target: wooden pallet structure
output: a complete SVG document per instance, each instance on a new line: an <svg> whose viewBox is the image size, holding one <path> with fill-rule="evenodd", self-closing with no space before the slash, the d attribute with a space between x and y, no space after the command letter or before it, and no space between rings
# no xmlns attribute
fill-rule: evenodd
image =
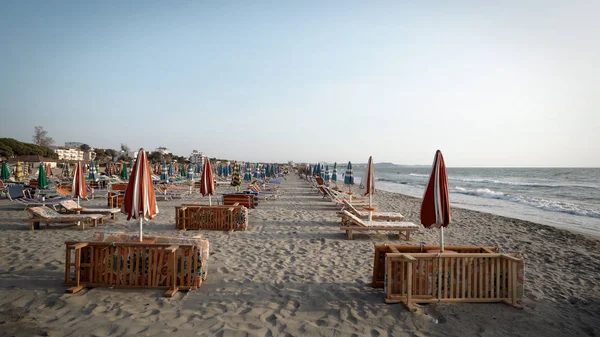
<svg viewBox="0 0 600 337"><path fill-rule="evenodd" d="M232 232L238 230L246 230L248 225L248 209L241 205L235 203L232 205L214 205L184 204L180 206L175 206L175 225L177 229L184 230L193 229L197 230L201 229L208 230L224 230Z"/></svg>
<svg viewBox="0 0 600 337"><path fill-rule="evenodd" d="M238 204L244 206L248 208L255 208L258 204L256 201L255 195L251 194L241 193L237 193L233 194L227 194L223 195L223 205L231 205Z"/></svg>
<svg viewBox="0 0 600 337"><path fill-rule="evenodd" d="M499 302L518 307L523 296L524 270L524 261L521 254L508 254L498 253L498 249L493 247L457 246L445 246L445 253L426 253L440 247L434 246L376 245L373 276L373 287L384 286L385 303L402 303L410 310L416 310L415 304L444 302L448 303L469 302Z"/></svg>

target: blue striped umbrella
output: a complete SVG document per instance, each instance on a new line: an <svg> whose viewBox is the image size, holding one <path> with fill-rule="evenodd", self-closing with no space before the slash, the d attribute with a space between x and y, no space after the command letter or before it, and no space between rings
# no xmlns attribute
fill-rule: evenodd
<svg viewBox="0 0 600 337"><path fill-rule="evenodd" d="M312 176L314 172L313 171L313 167L309 165L309 171L308 175L311 176Z"/></svg>
<svg viewBox="0 0 600 337"><path fill-rule="evenodd" d="M228 174L231 175L232 175L233 170L232 165L229 165L228 168Z"/></svg>
<svg viewBox="0 0 600 337"><path fill-rule="evenodd" d="M167 166L166 161L163 161L161 171L160 180L163 181L168 181L169 179L168 169Z"/></svg>
<svg viewBox="0 0 600 337"><path fill-rule="evenodd" d="M229 174L229 165L225 165L223 168L223 177L227 177Z"/></svg>
<svg viewBox="0 0 600 337"><path fill-rule="evenodd" d="M169 165L168 171L168 175L170 176L173 176L174 172L174 169L172 161Z"/></svg>
<svg viewBox="0 0 600 337"><path fill-rule="evenodd" d="M195 165L190 163L188 166L188 169L187 178L192 180L194 179L195 169Z"/></svg>
<svg viewBox="0 0 600 337"><path fill-rule="evenodd" d="M330 173L328 165L326 165L325 170L324 180L325 182L329 182L330 180Z"/></svg>
<svg viewBox="0 0 600 337"><path fill-rule="evenodd" d="M253 177L255 178L259 178L260 174L260 171L259 164L257 164L253 173Z"/></svg>
<svg viewBox="0 0 600 337"><path fill-rule="evenodd" d="M199 174L203 173L202 172L202 165L199 163L198 162L195 166L195 172Z"/></svg>
<svg viewBox="0 0 600 337"><path fill-rule="evenodd" d="M349 186L354 185L354 181L353 174L352 165L350 161L349 161L345 175L344 182L344 184Z"/></svg>
<svg viewBox="0 0 600 337"><path fill-rule="evenodd" d="M252 176L250 163L248 162L247 161L244 177L244 181L249 182L253 181L252 180Z"/></svg>
<svg viewBox="0 0 600 337"><path fill-rule="evenodd" d="M223 168L221 164L219 164L218 169L218 175L221 176L223 175Z"/></svg>
<svg viewBox="0 0 600 337"><path fill-rule="evenodd" d="M332 173L331 181L333 182L337 182L337 164L335 161Z"/></svg>
<svg viewBox="0 0 600 337"><path fill-rule="evenodd" d="M90 168L88 178L91 181L97 181L99 180L98 173L95 166L95 163L92 161L90 164Z"/></svg>

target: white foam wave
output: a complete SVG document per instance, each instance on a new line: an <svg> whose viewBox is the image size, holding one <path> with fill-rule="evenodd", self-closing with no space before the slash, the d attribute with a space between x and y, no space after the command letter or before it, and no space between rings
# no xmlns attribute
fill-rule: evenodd
<svg viewBox="0 0 600 337"><path fill-rule="evenodd" d="M571 184L567 185L563 184L541 183L525 182L505 181L501 180L480 178L476 178L456 177L448 176L448 180L452 181L467 182L479 183L486 184L493 184L514 186L531 187L539 187L546 188L544 187L555 188L565 187L574 188L593 189L597 190L600 188L596 186L585 185ZM429 177L429 175L423 174L414 173L410 173L409 176L422 177Z"/></svg>
<svg viewBox="0 0 600 337"><path fill-rule="evenodd" d="M589 217L600 218L600 210L592 209L588 209L571 203L560 201L549 200L541 198L526 197L518 195L512 195L497 191L494 191L487 188L477 189L468 189L457 186L453 191L453 192L480 197L505 200L530 206L545 210Z"/></svg>

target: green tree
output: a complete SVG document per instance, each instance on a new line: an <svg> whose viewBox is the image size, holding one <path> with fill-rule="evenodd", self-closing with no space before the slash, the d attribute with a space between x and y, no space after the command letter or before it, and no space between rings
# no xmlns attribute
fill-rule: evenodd
<svg viewBox="0 0 600 337"><path fill-rule="evenodd" d="M79 147L81 149L79 150L85 151L83 152L90 151L91 147L87 144L83 144Z"/></svg>

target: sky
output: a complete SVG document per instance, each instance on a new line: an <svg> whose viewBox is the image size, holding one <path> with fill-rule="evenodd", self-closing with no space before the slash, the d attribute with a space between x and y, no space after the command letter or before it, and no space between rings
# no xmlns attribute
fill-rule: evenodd
<svg viewBox="0 0 600 337"><path fill-rule="evenodd" d="M600 38L599 1L351 1L104 1L13 1L4 3L0 12L0 136L31 142L35 125L42 125L59 146L70 140L86 143L94 147L118 149L123 142L133 149L165 146L178 155L188 155L194 148L212 157L265 162L365 161L372 155L375 161L402 164L430 164L437 149L442 150L447 166L556 167L600 166Z"/></svg>

